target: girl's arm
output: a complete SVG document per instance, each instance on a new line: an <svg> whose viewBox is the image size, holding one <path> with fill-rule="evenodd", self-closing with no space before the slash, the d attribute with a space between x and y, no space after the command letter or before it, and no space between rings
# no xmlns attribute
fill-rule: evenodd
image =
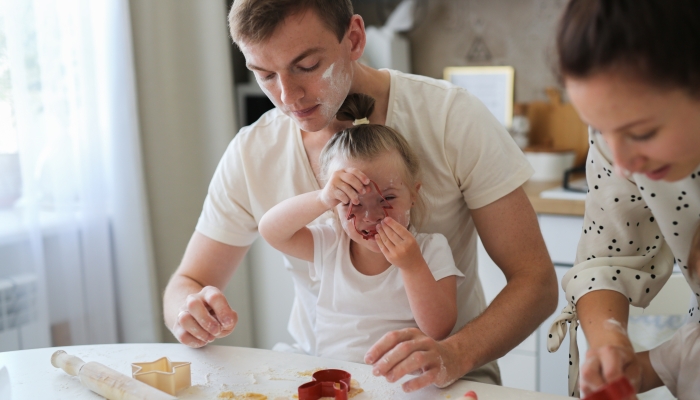
<svg viewBox="0 0 700 400"><path fill-rule="evenodd" d="M299 195L283 201L272 208L262 217L258 227L260 233L269 244L286 254L306 261L313 262L313 237L310 231L306 226L326 211L340 203L347 204L351 202L359 204L359 193L364 192L364 185L369 184L369 178L357 169L351 168L334 171L324 189Z"/></svg>
<svg viewBox="0 0 700 400"><path fill-rule="evenodd" d="M320 190L292 197L283 201L272 208L261 218L258 229L261 235L269 244L278 250L290 256L307 261L313 262L313 239L311 231L305 226L329 209L320 199Z"/></svg>
<svg viewBox="0 0 700 400"><path fill-rule="evenodd" d="M456 322L457 316L456 293L456 276L449 276L436 281L422 254L414 237L406 228L388 216L382 222L378 228L377 243L387 260L400 269L408 297L410 306L421 331L436 340L440 340L448 336Z"/></svg>

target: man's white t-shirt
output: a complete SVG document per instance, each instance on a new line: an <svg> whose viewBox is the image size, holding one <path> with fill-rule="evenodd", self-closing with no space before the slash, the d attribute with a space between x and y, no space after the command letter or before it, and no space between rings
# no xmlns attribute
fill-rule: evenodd
<svg viewBox="0 0 700 400"><path fill-rule="evenodd" d="M675 333L671 339L650 351L650 359L652 366L664 384L674 396L680 400L700 399L700 323L685 324Z"/></svg>
<svg viewBox="0 0 700 400"><path fill-rule="evenodd" d="M420 159L423 178L422 191L429 209L420 232L442 234L447 238L457 267L465 276L465 281L458 289L458 318L453 333L482 312L486 306L477 270L477 235L470 211L487 205L510 193L526 182L533 172L521 151L504 128L481 102L469 92L446 81L389 70L391 77L386 123L403 135ZM299 194L321 189L313 172L304 148L300 129L291 118L274 108L266 113L255 123L240 130L225 152L212 179L196 230L209 238L234 246L248 246L258 237L257 226L264 213L281 201ZM319 284L309 278L307 262L286 256L286 268L291 271L295 288L295 297L288 327L291 334L301 348L310 353L316 348L314 327ZM487 365L497 376L495 362ZM316 220L326 220L330 213Z"/></svg>
<svg viewBox="0 0 700 400"><path fill-rule="evenodd" d="M312 355L354 362L363 363L366 352L385 334L391 331L418 326L410 306L400 269L393 265L380 274L372 276L364 275L353 266L350 256L350 239L335 218L324 224L316 224L310 227L314 245L314 262L309 264L310 279L319 282L319 293L316 305L316 322L315 326L316 348ZM451 275L458 277L457 285L463 283L464 276L456 267L446 238L440 234L413 233L422 254L436 282Z"/></svg>

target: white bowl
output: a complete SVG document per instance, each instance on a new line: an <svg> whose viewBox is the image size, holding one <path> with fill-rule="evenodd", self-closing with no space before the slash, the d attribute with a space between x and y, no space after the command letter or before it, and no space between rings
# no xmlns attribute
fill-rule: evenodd
<svg viewBox="0 0 700 400"><path fill-rule="evenodd" d="M565 171L573 167L576 155L574 151L553 151L549 152L529 151L524 151L526 158L535 171L530 180L535 181L562 181Z"/></svg>

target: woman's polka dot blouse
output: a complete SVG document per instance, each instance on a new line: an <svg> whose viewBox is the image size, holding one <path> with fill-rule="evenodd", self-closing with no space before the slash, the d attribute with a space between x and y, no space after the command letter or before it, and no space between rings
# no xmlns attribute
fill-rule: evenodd
<svg viewBox="0 0 700 400"><path fill-rule="evenodd" d="M599 290L611 290L619 292L629 299L630 304L645 308L660 290L672 273L674 262L678 265L696 296L700 298L700 288L688 275L687 260L693 236L700 223L700 165L692 174L677 182L653 181L644 175L634 174L629 180L613 173L610 152L599 133L589 132L590 146L586 173L589 189L586 200L586 209L575 264L561 281L569 304L556 321L550 332L548 347L551 352L556 350L566 334L566 323L576 321L576 301L588 292ZM575 374L570 370L570 393L574 393L578 374L578 350L572 348L572 367L576 367ZM700 313L694 313L689 323L700 323Z"/></svg>

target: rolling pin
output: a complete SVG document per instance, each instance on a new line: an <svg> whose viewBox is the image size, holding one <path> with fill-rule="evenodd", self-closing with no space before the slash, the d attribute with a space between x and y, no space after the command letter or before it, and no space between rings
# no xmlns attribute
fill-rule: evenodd
<svg viewBox="0 0 700 400"><path fill-rule="evenodd" d="M70 355L62 350L58 350L51 356L51 362L54 367L63 369L67 373L73 376L77 376L82 384L94 392L110 400L171 400L176 398L135 379L122 374L99 363L95 362L90 362L86 363L78 357Z"/></svg>

